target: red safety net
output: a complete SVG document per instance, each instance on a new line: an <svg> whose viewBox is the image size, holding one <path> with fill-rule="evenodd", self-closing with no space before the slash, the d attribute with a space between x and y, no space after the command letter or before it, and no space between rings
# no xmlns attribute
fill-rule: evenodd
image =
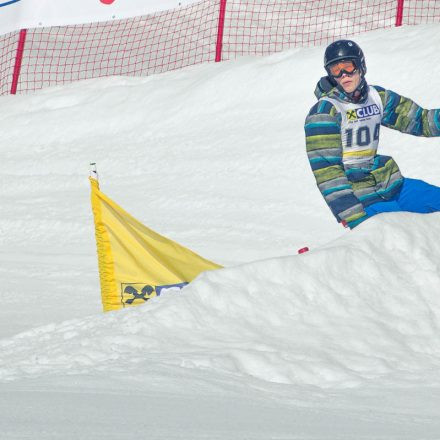
<svg viewBox="0 0 440 440"><path fill-rule="evenodd" d="M16 85L18 93L85 79L114 75L143 76L172 70L200 63L232 59L242 55L266 55L294 47L326 44L331 41L377 29L395 26L400 7L402 25L440 22L440 4L433 0L338 0L300 1L296 0L205 0L185 7L134 18L97 23L47 28L29 29L19 45L19 32L11 33L0 37L0 94L8 94L13 86L14 69L18 46L24 48L20 74Z"/></svg>
<svg viewBox="0 0 440 440"><path fill-rule="evenodd" d="M434 23L440 22L440 2L436 0L405 0L403 3L403 24L412 25Z"/></svg>
<svg viewBox="0 0 440 440"><path fill-rule="evenodd" d="M129 19L70 26L30 29L27 34L18 90L25 91L85 79L114 75L142 76L181 68L190 65L214 60L213 48L215 44L218 7L217 2L205 1L183 8Z"/></svg>
<svg viewBox="0 0 440 440"><path fill-rule="evenodd" d="M397 0L350 0L288 1L268 0L244 2L239 0L228 0L225 28L225 37L223 47L223 59L232 59L240 55L266 55L293 47L299 47L324 44L348 36L358 34L372 30L390 27L395 25Z"/></svg>

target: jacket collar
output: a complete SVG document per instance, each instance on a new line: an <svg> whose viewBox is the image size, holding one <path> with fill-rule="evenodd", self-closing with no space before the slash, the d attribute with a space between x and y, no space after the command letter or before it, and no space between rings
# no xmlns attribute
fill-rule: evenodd
<svg viewBox="0 0 440 440"><path fill-rule="evenodd" d="M332 98L338 100L342 102L355 103L361 103L365 102L368 97L368 92L369 88L365 78L362 78L361 82L357 89L353 92L349 94L347 93L340 87L329 76L325 76L319 80L315 89L315 96L319 99L326 97Z"/></svg>

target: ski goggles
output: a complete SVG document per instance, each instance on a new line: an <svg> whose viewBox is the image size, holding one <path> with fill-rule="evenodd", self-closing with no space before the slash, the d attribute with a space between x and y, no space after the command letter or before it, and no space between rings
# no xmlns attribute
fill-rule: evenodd
<svg viewBox="0 0 440 440"><path fill-rule="evenodd" d="M341 60L343 61L339 61L332 64L327 67L329 74L335 78L337 78L341 77L344 73L350 75L354 74L356 72L357 68L355 64L352 60Z"/></svg>

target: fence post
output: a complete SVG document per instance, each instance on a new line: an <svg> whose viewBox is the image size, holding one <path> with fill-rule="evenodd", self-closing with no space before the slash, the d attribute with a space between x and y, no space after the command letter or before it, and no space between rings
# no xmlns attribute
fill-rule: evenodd
<svg viewBox="0 0 440 440"><path fill-rule="evenodd" d="M395 26L397 27L402 25L403 12L404 6L404 0L397 0L397 4L396 21Z"/></svg>
<svg viewBox="0 0 440 440"><path fill-rule="evenodd" d="M14 67L12 83L11 88L11 94L16 94L20 73L22 63L25 41L26 41L27 29L22 29L19 34L19 38Z"/></svg>
<svg viewBox="0 0 440 440"><path fill-rule="evenodd" d="M226 1L228 0L220 0L219 18L218 23L217 41L216 46L216 51L215 62L220 62L222 57L223 34L224 30L225 13L226 9Z"/></svg>

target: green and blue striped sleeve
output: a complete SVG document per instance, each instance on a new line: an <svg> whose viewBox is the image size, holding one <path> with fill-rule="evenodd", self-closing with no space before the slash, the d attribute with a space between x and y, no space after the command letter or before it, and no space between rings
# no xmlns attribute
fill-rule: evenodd
<svg viewBox="0 0 440 440"><path fill-rule="evenodd" d="M342 162L342 148L340 128L340 116L333 105L325 100L321 100L311 108L305 122L305 131L307 155L319 189L329 207L338 221L354 222L366 215L362 204L354 194L352 186L347 177Z"/></svg>
<svg viewBox="0 0 440 440"><path fill-rule="evenodd" d="M424 109L410 99L402 96L392 91L384 89L378 86L374 86L379 93L384 107L384 113L382 119L382 125L399 131L405 133L417 136L431 137L440 136L440 109Z"/></svg>

